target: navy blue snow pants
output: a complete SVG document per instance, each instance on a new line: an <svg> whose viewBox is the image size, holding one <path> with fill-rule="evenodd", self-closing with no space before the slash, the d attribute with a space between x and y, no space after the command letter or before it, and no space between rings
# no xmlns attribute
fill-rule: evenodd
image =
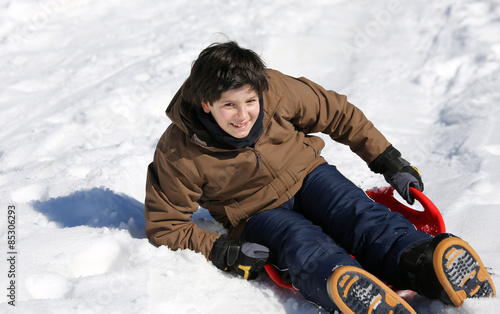
<svg viewBox="0 0 500 314"><path fill-rule="evenodd" d="M398 213L392 212L384 205L374 202L359 188L337 171L336 167L325 163L316 168L306 177L302 187L293 198L278 208L259 213L250 219L242 233L241 240L262 244L270 249L271 262L283 269L289 269L292 283L305 298L330 311L338 309L327 292L327 282L333 270L338 266L351 265L363 268L383 280L397 287L402 285L399 264L399 260L403 252L412 245L430 238L428 234L416 230L412 223Z"/></svg>

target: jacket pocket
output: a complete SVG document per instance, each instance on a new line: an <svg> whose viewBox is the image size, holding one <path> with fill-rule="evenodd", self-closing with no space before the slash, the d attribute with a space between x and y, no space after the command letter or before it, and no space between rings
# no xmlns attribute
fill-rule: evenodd
<svg viewBox="0 0 500 314"><path fill-rule="evenodd" d="M325 145L324 141L320 138L316 136L309 136L305 138L303 142L307 147L313 151L315 155L313 156L317 157L320 156L321 152Z"/></svg>

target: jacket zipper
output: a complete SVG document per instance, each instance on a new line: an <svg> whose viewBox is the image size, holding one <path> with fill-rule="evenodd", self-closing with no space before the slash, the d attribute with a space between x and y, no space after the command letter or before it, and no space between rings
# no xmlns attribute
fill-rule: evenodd
<svg viewBox="0 0 500 314"><path fill-rule="evenodd" d="M256 156L259 170L263 170L263 166L262 155L254 148L252 148L253 151Z"/></svg>
<svg viewBox="0 0 500 314"><path fill-rule="evenodd" d="M265 165L266 168L274 179L278 177L276 173L273 169L267 162L262 155L258 150L252 147L251 149L254 153L256 156L258 167L259 170L263 170Z"/></svg>

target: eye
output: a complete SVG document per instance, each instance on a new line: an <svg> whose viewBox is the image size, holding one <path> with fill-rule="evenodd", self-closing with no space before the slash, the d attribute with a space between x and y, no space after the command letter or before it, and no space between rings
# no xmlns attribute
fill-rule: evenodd
<svg viewBox="0 0 500 314"><path fill-rule="evenodd" d="M223 106L228 107L232 107L235 105L232 103L227 103Z"/></svg>

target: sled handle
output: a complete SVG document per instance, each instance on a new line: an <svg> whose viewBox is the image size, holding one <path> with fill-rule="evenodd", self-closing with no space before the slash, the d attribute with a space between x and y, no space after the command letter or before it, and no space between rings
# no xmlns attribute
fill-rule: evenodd
<svg viewBox="0 0 500 314"><path fill-rule="evenodd" d="M439 210L437 208L422 192L415 188L410 187L410 190L415 199L422 205L424 211L420 211L405 205L398 201L394 196L394 187L382 187L365 191L368 196L373 200L386 206L393 212L399 212L417 227L417 229L435 236L446 231L444 221Z"/></svg>
<svg viewBox="0 0 500 314"><path fill-rule="evenodd" d="M424 209L432 218L436 226L438 233L442 233L446 230L444 221L442 216L439 210L433 202L422 192L414 187L410 187L410 190L416 200L420 202Z"/></svg>

